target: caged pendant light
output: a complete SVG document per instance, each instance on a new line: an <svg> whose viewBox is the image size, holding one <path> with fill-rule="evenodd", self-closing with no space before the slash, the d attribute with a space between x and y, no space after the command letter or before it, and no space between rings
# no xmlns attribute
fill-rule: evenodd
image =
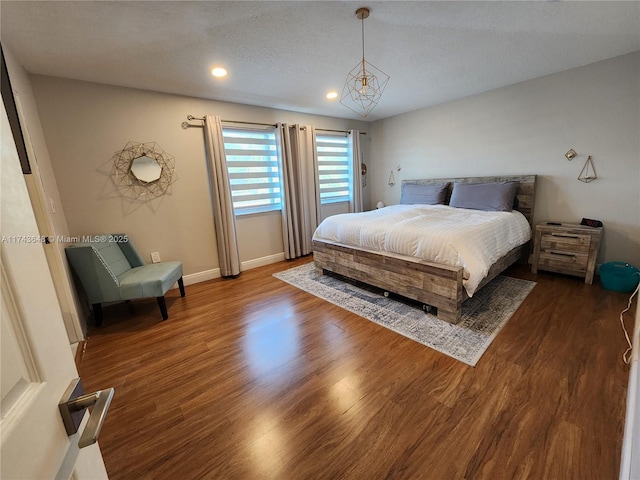
<svg viewBox="0 0 640 480"><path fill-rule="evenodd" d="M351 110L365 119L380 100L383 92L387 85L390 78L387 74L365 60L365 54L364 19L368 18L370 11L367 7L361 7L356 12L356 17L361 20L362 28L362 60L348 73L340 101L344 105Z"/></svg>

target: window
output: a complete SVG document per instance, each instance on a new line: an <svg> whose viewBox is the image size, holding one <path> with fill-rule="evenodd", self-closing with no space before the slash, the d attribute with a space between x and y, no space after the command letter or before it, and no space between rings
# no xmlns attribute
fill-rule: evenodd
<svg viewBox="0 0 640 480"><path fill-rule="evenodd" d="M334 134L335 135L323 134L316 134L316 144L318 159L318 164L321 204L345 201L349 201L351 192L352 176L350 164L348 141L346 135Z"/></svg>
<svg viewBox="0 0 640 480"><path fill-rule="evenodd" d="M281 188L275 137L275 132L268 130L254 130L223 128L223 135L234 208L236 215L276 210L281 210Z"/></svg>

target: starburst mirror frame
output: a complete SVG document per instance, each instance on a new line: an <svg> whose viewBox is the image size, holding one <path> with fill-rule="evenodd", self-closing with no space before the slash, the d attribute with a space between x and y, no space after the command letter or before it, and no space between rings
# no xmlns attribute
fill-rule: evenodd
<svg viewBox="0 0 640 480"><path fill-rule="evenodd" d="M166 152L155 142L142 143L128 142L122 150L118 152L112 157L113 165L111 178L123 196L132 200L146 201L163 195L169 192L171 185L178 179L175 170L175 158Z"/></svg>

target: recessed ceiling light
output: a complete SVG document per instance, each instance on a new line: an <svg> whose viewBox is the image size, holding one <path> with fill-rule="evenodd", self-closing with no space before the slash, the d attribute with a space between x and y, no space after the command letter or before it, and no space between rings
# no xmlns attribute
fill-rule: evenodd
<svg viewBox="0 0 640 480"><path fill-rule="evenodd" d="M327 93L326 96L327 99L334 99L338 97L338 93L335 91L331 91Z"/></svg>
<svg viewBox="0 0 640 480"><path fill-rule="evenodd" d="M228 72L227 71L225 68L221 67L215 67L217 68L213 68L211 72L214 77L222 77L226 76Z"/></svg>

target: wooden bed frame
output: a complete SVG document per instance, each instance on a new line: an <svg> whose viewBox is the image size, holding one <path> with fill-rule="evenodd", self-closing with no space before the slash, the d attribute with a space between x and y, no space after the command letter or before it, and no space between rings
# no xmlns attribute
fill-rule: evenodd
<svg viewBox="0 0 640 480"><path fill-rule="evenodd" d="M437 317L454 324L460 321L462 304L468 297L463 287L463 268L430 262L412 257L391 253L377 252L332 242L313 240L314 265L319 273L329 271L423 303L437 308ZM515 181L519 182L519 187L516 193L517 205L515 209L524 214L532 226L536 175L518 176L447 178L412 180L404 180L402 184L430 184L450 182L447 198L448 203L454 182L465 183L481 183ZM530 249L530 242L510 251L492 266L478 288L488 283L508 267L521 258L527 259Z"/></svg>

